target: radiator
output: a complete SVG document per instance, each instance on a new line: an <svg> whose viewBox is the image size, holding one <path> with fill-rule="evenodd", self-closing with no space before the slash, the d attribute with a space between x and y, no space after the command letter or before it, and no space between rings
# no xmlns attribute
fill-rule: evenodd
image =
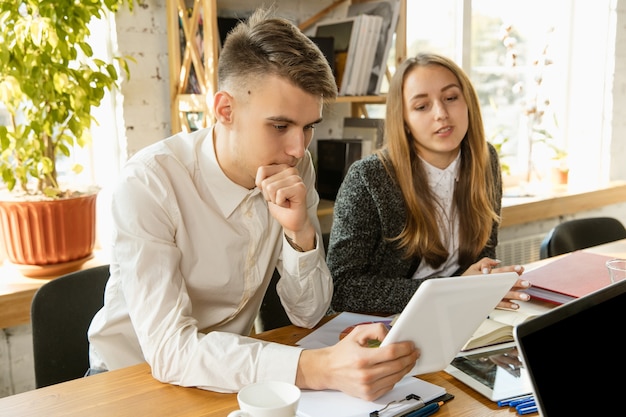
<svg viewBox="0 0 626 417"><path fill-rule="evenodd" d="M525 264L539 260L540 245L546 234L541 234L528 236L521 238L504 241L499 242L496 251L497 258L502 261L502 266L510 265Z"/></svg>

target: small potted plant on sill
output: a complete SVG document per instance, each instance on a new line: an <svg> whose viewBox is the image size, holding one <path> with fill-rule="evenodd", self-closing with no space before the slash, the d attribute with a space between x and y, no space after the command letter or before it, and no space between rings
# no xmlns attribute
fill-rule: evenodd
<svg viewBox="0 0 626 417"><path fill-rule="evenodd" d="M75 269L92 256L95 240L95 205L98 188L67 188L58 182L58 163L63 158L69 158L75 146L83 146L89 142L91 124L95 122L90 110L100 104L107 91L118 87L119 77L114 61L128 74L127 58L116 57L111 63L96 57L87 41L90 34L89 23L94 19L105 18L108 12L115 12L126 3L132 11L133 0L107 0L60 2L53 0L16 0L0 2L0 102L9 116L0 128L0 174L4 186L0 193L0 226L4 255L9 261L19 266L26 276L35 276L65 273Z"/></svg>
<svg viewBox="0 0 626 417"><path fill-rule="evenodd" d="M567 159L568 154L565 150L557 146L551 144L550 146L554 153L552 160L551 173L552 183L556 185L564 185L568 184L569 170L569 165Z"/></svg>

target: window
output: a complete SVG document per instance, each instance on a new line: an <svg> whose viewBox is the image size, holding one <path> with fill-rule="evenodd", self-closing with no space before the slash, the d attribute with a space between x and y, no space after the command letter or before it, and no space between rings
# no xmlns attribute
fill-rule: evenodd
<svg viewBox="0 0 626 417"><path fill-rule="evenodd" d="M605 93L610 91L614 37L611 21L611 6L609 0L585 2L530 0L519 2L492 0L444 0L436 2L407 1L407 52L409 56L421 51L437 52L453 58L468 72L479 94L487 138L491 143L502 143L501 159L511 172L505 175L506 185L522 184L530 178L544 184L548 182L555 156L567 153L567 163L572 168L569 178L571 187L591 188L606 181L609 173L608 152L610 141L610 107Z"/></svg>

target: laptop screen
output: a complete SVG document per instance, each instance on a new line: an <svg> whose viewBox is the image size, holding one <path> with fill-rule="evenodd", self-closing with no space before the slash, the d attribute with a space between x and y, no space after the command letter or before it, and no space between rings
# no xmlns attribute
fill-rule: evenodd
<svg viewBox="0 0 626 417"><path fill-rule="evenodd" d="M528 371L539 410L544 417L554 417L570 415L616 415L624 413L623 399L626 392L626 384L623 379L626 374L626 346L623 340L626 327L626 281L622 281L560 306L540 316L517 326L515 332L516 341L524 366Z"/></svg>

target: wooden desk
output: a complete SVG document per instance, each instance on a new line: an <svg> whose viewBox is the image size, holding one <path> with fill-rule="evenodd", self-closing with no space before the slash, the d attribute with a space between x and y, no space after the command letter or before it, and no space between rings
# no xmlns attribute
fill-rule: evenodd
<svg viewBox="0 0 626 417"><path fill-rule="evenodd" d="M236 395L216 393L195 388L187 388L161 383L152 378L148 364L141 364L135 366L75 380L7 397L0 399L0 414L17 417L26 416L98 416L135 417L139 415L176 417L190 416L223 417L229 412L237 408ZM420 378L446 388L456 398L444 405L438 413L436 417L491 417L517 416L516 412L508 408L501 408L464 384L442 371L421 375ZM256 335L259 339L288 344L293 344L312 331L294 326L288 326ZM606 254L618 257L626 257L626 239L588 249L592 252ZM527 266L530 267L550 261L544 260Z"/></svg>
<svg viewBox="0 0 626 417"><path fill-rule="evenodd" d="M55 275L39 278L29 278L22 275L16 267L8 263L0 265L0 329L30 323L30 311L32 299L37 289L47 282L59 276ZM80 269L84 269L101 265L107 263L107 261L102 253L96 251L93 258L84 263Z"/></svg>
<svg viewBox="0 0 626 417"><path fill-rule="evenodd" d="M159 382L152 377L147 363L46 387L0 399L0 414L14 417L35 416L77 416L102 417L173 416L181 417L188 416L224 417L231 411L237 409L236 395L217 393L194 388L185 388ZM420 376L425 380L445 387L449 393L455 395L455 399L447 403L436 416L441 417L512 416L517 415L506 408L501 408L444 372L438 372ZM293 326L282 327L255 336L260 339L292 344L309 333L309 330Z"/></svg>

